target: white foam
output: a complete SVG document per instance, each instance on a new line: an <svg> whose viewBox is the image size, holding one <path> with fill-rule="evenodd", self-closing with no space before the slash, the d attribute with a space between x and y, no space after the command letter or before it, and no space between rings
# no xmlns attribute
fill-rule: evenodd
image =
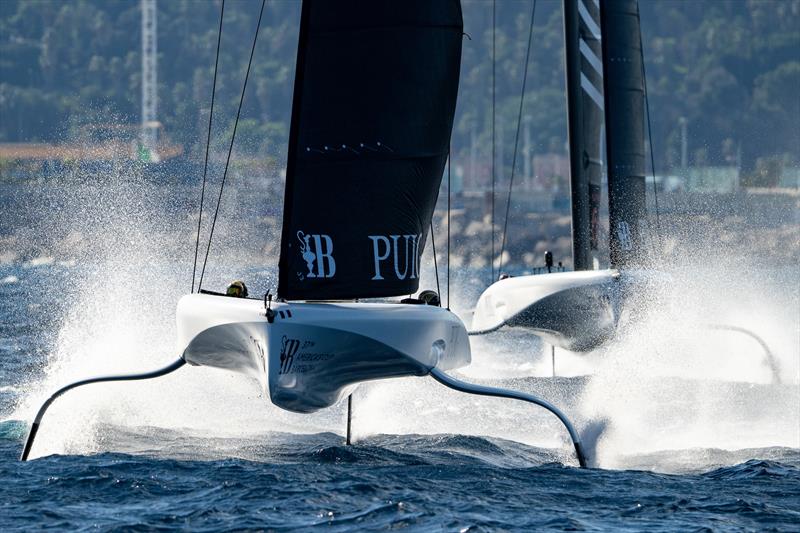
<svg viewBox="0 0 800 533"><path fill-rule="evenodd" d="M41 256L32 259L24 263L24 267L28 268L32 268L50 265L54 263L55 259L50 256Z"/></svg>
<svg viewBox="0 0 800 533"><path fill-rule="evenodd" d="M765 446L800 446L797 429L800 424L800 350L798 346L798 289L792 285L756 286L761 277L753 272L736 281L731 270L682 269L675 269L667 306L662 298L654 298L646 317L617 341L590 355L557 352L556 367L559 376L592 375L591 379L574 379L545 392L579 424L598 419L609 419L609 429L599 441L600 466L625 467L627 456L661 450L709 447L730 449ZM155 369L175 360L175 305L180 295L188 291L194 242L188 235L185 221L148 210L148 196L163 194L163 189L132 183L123 190L87 198L76 219L93 221L82 229L92 246L81 264L92 268L74 272L80 282L41 381L29 384L12 417L30 421L42 401L61 385L88 376ZM151 381L92 385L73 391L58 399L45 417L32 456L54 453L88 453L105 448L97 428L155 426L219 436L263 434L269 431L309 432L344 431L343 406L313 415L299 415L280 410L262 396L254 380L218 370L184 367L174 374ZM564 429L551 414L523 403L457 394L428 378L413 378L370 384L356 395L354 429L356 437L379 433L461 433L509 438L537 446L567 446ZM517 382L520 377L551 375L550 351L541 344L519 333L502 331L473 342L474 363L461 374L467 379L497 378L496 385L542 393L545 381ZM759 346L748 338L700 328L700 321L745 325L767 340L779 360L784 386L773 385ZM215 258L206 278L215 281L239 277L242 268ZM168 242L159 240L167 228L175 237ZM462 302L454 285L454 308ZM429 272L423 287L433 286ZM187 259L175 264L175 256Z"/></svg>
<svg viewBox="0 0 800 533"><path fill-rule="evenodd" d="M706 266L672 272L675 282L665 289L668 294L656 295L644 321L632 325L626 333L594 356L598 364L581 398L582 416L608 418L611 423L599 446L600 466L623 467L628 465L626 457L663 450L683 450L693 448L716 448L728 450L777 446L800 447L800 391L798 373L799 348L796 327L799 322L796 289L789 289L782 279L768 280L760 273ZM764 349L753 338L740 332L710 329L709 325L719 324L743 327L765 340L778 362L777 376L772 372Z"/></svg>

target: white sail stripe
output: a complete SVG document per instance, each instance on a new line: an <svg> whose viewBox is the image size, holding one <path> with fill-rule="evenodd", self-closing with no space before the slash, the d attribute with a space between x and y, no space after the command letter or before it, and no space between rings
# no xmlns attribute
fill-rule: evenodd
<svg viewBox="0 0 800 533"><path fill-rule="evenodd" d="M592 34L595 39L601 39L601 32L599 27L585 6L582 0L578 0L578 8L580 17L584 22L589 30Z"/></svg>
<svg viewBox="0 0 800 533"><path fill-rule="evenodd" d="M603 68L601 60L597 56L592 50L588 44L582 39L578 40L580 41L579 47L582 54L590 64L601 77L603 76Z"/></svg>
<svg viewBox="0 0 800 533"><path fill-rule="evenodd" d="M600 9L599 0L592 0L598 10Z"/></svg>
<svg viewBox="0 0 800 533"><path fill-rule="evenodd" d="M601 110L604 111L604 104L603 97L599 91L595 87L587 77L581 72L581 87Z"/></svg>

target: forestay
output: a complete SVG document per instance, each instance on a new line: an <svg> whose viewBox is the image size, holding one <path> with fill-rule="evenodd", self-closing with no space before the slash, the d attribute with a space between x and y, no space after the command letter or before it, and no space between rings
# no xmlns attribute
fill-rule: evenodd
<svg viewBox="0 0 800 533"><path fill-rule="evenodd" d="M457 96L463 26L460 4L457 0L384 2L350 0L337 2L305 0L302 10L287 169L278 295L289 300L325 300L391 296L414 293L418 288L420 271L419 259L423 251L447 156Z"/></svg>

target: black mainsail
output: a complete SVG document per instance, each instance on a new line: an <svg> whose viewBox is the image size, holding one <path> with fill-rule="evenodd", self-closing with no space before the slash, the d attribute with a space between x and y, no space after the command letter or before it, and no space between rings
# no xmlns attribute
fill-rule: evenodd
<svg viewBox="0 0 800 533"><path fill-rule="evenodd" d="M393 296L415 293L419 284L419 266L448 153L457 95L463 26L459 0L410 0L399 2L305 0L302 9L287 168L279 276L278 297L290 300L327 300Z"/></svg>
<svg viewBox="0 0 800 533"><path fill-rule="evenodd" d="M568 122L572 217L573 261L575 270L586 270L594 268L594 261L597 257L602 174L601 139L604 107L603 94L603 74L600 20L600 8L598 0L564 0L563 5L564 12Z"/></svg>
<svg viewBox="0 0 800 533"><path fill-rule="evenodd" d="M644 84L638 4L637 0L604 0L602 13L603 51L605 74L606 138L607 146L611 266L615 268L641 265L644 258L641 248L643 226L646 219L644 132Z"/></svg>

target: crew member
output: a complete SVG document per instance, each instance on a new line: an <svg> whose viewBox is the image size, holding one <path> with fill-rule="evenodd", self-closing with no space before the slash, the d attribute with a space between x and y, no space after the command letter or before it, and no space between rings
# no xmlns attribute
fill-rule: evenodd
<svg viewBox="0 0 800 533"><path fill-rule="evenodd" d="M248 295L248 291L246 286L244 282L240 280L236 280L229 284L225 293L229 296L241 298L246 298Z"/></svg>

